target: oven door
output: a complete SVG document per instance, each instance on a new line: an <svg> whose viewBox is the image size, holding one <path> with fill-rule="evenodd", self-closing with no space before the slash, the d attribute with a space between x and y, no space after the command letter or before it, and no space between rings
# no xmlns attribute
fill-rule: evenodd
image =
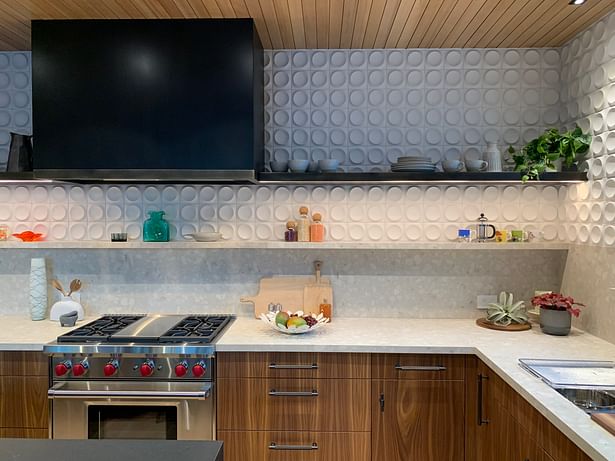
<svg viewBox="0 0 615 461"><path fill-rule="evenodd" d="M212 383L185 382L173 383L115 382L92 382L57 382L48 392L48 396L51 401L51 437L59 439L153 439L186 440L213 440L215 409Z"/></svg>

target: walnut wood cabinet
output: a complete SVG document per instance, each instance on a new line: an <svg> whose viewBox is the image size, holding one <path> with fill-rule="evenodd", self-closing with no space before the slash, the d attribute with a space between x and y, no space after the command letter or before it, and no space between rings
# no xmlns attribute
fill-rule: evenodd
<svg viewBox="0 0 615 461"><path fill-rule="evenodd" d="M370 377L370 354L272 353L219 353L217 357L217 438L225 443L225 461L281 461L291 459L299 461L330 461L344 459L356 461L369 461L371 456Z"/></svg>
<svg viewBox="0 0 615 461"><path fill-rule="evenodd" d="M48 359L40 352L0 352L0 437L35 438L48 438L48 402L47 398L48 380Z"/></svg>
<svg viewBox="0 0 615 461"><path fill-rule="evenodd" d="M483 362L473 357L468 359L468 377L466 389L467 397L467 412L466 425L467 431L466 446L466 461L491 461L495 459L503 461L587 461L591 459L535 409L519 394L507 384Z"/></svg>
<svg viewBox="0 0 615 461"><path fill-rule="evenodd" d="M487 366L474 356L421 354L277 353L219 353L217 360L217 437L225 443L225 461L287 461L338 461L344 459L355 461L587 461L591 459Z"/></svg>
<svg viewBox="0 0 615 461"><path fill-rule="evenodd" d="M407 460L464 461L465 383L465 358L461 356L421 355L372 355L372 375L379 378L372 381L372 461L403 461Z"/></svg>

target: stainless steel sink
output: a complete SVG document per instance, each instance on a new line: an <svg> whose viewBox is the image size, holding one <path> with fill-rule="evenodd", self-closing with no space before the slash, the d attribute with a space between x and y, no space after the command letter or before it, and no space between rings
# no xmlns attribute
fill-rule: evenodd
<svg viewBox="0 0 615 461"><path fill-rule="evenodd" d="M605 361L570 360L521 359L519 363L521 367L540 379L570 401L588 413L600 412L605 413L615 413L615 362Z"/></svg>
<svg viewBox="0 0 615 461"><path fill-rule="evenodd" d="M577 406L590 414L595 412L608 413L615 413L615 392L606 390L592 389L559 388L555 390Z"/></svg>

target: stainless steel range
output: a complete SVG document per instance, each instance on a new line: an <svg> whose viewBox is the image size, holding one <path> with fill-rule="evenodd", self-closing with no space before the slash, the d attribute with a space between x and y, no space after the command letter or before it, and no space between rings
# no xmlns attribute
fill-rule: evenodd
<svg viewBox="0 0 615 461"><path fill-rule="evenodd" d="M51 356L49 399L51 403L50 418L50 434L52 438L81 439L213 439L215 435L215 377L214 372L215 340L234 317L227 315L107 315L58 337L56 341L45 346L44 351Z"/></svg>

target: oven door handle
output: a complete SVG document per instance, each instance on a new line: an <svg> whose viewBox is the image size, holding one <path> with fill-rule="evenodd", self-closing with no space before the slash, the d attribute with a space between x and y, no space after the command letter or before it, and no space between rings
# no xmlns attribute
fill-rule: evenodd
<svg viewBox="0 0 615 461"><path fill-rule="evenodd" d="M211 395L212 389L212 385L209 383L199 386L199 389L194 391L175 390L152 390L90 389L86 390L78 389L63 389L64 383L57 383L48 390L48 399L57 399L72 398L77 399L87 397L96 398L131 399L133 400L144 399L171 399L175 398L182 399L208 399Z"/></svg>

